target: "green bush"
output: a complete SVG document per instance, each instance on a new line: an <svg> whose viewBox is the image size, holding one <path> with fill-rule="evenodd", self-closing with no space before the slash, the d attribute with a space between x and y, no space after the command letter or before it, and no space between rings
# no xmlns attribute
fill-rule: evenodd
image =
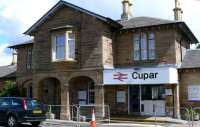
<svg viewBox="0 0 200 127"><path fill-rule="evenodd" d="M6 97L13 96L17 96L18 95L18 91L16 85L16 83L12 81L5 81L4 85L5 83L4 90L0 93L0 97Z"/></svg>

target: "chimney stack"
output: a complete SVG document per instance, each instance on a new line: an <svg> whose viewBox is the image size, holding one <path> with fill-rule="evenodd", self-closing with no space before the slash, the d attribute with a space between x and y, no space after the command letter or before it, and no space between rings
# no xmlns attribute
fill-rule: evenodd
<svg viewBox="0 0 200 127"><path fill-rule="evenodd" d="M123 14L121 16L121 20L128 20L133 17L132 12L132 0L122 0L123 12Z"/></svg>
<svg viewBox="0 0 200 127"><path fill-rule="evenodd" d="M175 8L173 9L174 13L174 20L176 20L181 21L182 19L182 14L183 12L180 6L180 0L175 0Z"/></svg>
<svg viewBox="0 0 200 127"><path fill-rule="evenodd" d="M13 56L11 65L13 65L17 64L17 53L16 49L13 49Z"/></svg>

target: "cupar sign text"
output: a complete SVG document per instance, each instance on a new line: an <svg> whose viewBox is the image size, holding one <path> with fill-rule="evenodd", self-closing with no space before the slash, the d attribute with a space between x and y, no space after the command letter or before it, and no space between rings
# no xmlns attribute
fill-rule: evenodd
<svg viewBox="0 0 200 127"><path fill-rule="evenodd" d="M144 79L142 80L151 79L156 79L158 77L158 73L143 73L133 72L132 75L133 79Z"/></svg>

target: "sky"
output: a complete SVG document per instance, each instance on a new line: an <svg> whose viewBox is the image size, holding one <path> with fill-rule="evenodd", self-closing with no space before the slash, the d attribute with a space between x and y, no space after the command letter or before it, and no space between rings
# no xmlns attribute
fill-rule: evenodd
<svg viewBox="0 0 200 127"><path fill-rule="evenodd" d="M12 59L12 50L7 48L10 45L16 44L30 39L30 37L22 34L41 17L54 5L60 0L0 0L0 65L7 65L11 63ZM173 7L174 9L174 0L133 0L133 12L132 12L135 17L140 16L147 16L173 20L174 18ZM113 19L119 19L122 12L122 7L121 0L64 0L66 1L84 8L104 16L109 17ZM183 10L183 19L199 40L200 40L200 24L199 26L200 18L200 0L181 0L181 7Z"/></svg>

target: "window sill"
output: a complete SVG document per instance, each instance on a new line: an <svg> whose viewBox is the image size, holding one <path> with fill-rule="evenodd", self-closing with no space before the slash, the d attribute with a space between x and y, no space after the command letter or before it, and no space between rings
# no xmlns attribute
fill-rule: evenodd
<svg viewBox="0 0 200 127"><path fill-rule="evenodd" d="M77 62L77 60L71 59L65 59L61 60L53 60L51 61L55 63L62 62Z"/></svg>

